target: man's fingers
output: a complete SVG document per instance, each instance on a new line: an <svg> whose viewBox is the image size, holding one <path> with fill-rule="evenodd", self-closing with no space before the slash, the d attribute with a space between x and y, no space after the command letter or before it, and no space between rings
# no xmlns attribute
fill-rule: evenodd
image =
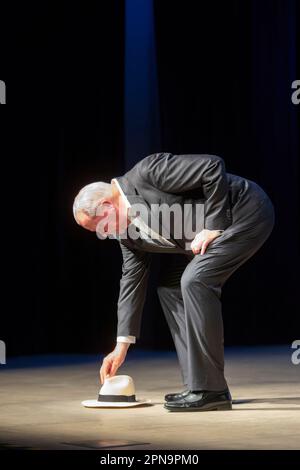
<svg viewBox="0 0 300 470"><path fill-rule="evenodd" d="M201 250L201 255L205 254L206 251L209 244L216 238L220 236L223 232L218 231L212 231L204 229L203 231L196 235L194 239L191 244L191 248L194 254L198 254ZM198 238L203 237L202 240Z"/></svg>
<svg viewBox="0 0 300 470"><path fill-rule="evenodd" d="M103 367L101 367L100 372L100 376L101 384L103 384L104 378Z"/></svg>
<svg viewBox="0 0 300 470"><path fill-rule="evenodd" d="M110 367L111 363L105 358L103 361L103 363L100 370L100 375L101 383L103 384L106 377L109 373L110 371Z"/></svg>
<svg viewBox="0 0 300 470"><path fill-rule="evenodd" d="M110 374L111 376L115 375L116 372L120 365L119 361L113 361L111 369L111 373Z"/></svg>
<svg viewBox="0 0 300 470"><path fill-rule="evenodd" d="M211 241L207 240L202 244L201 252L201 256L202 255L205 253L206 249L209 244L209 242Z"/></svg>
<svg viewBox="0 0 300 470"><path fill-rule="evenodd" d="M104 380L107 379L105 378L111 374L111 364L110 362L104 370Z"/></svg>
<svg viewBox="0 0 300 470"><path fill-rule="evenodd" d="M110 376L116 375L115 374L116 372L123 363L124 362L124 358L121 356L117 356L115 360L112 361L110 372Z"/></svg>
<svg viewBox="0 0 300 470"><path fill-rule="evenodd" d="M106 378L106 377L115 375L116 372L122 363L123 363L124 359L122 355L118 356L112 356L104 358L102 365L100 369L100 378L101 384L103 384Z"/></svg>
<svg viewBox="0 0 300 470"><path fill-rule="evenodd" d="M196 243L191 245L192 246L192 250L194 254L195 254L199 253L203 243L202 239L201 241L200 241Z"/></svg>
<svg viewBox="0 0 300 470"><path fill-rule="evenodd" d="M202 246L201 249L201 255L204 255L206 249L209 242L207 241L205 241Z"/></svg>

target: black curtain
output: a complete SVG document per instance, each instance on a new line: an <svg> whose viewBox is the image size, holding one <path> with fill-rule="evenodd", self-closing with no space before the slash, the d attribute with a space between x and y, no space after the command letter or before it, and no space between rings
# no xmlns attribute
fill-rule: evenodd
<svg viewBox="0 0 300 470"><path fill-rule="evenodd" d="M223 288L223 309L227 344L292 342L300 331L298 290L299 234L299 108L291 103L291 84L299 75L299 2L278 0L187 2L184 7L181 2L155 0L157 49L161 110L163 150L175 153L210 153L222 156L225 160L227 171L257 181L267 192L273 201L276 212L276 225L271 237L262 249L232 276Z"/></svg>
<svg viewBox="0 0 300 470"><path fill-rule="evenodd" d="M76 225L72 215L73 198L83 185L98 180L107 180L124 172L124 76L125 60L124 1L76 2L15 2L3 15L0 37L2 46L0 77L7 84L7 106L1 106L1 153L2 157L1 214L4 238L2 246L2 312L0 338L6 342L8 355L50 352L107 352L114 344L116 329L116 308L121 270L121 254L115 240L102 241ZM300 331L298 292L299 234L299 107L291 103L291 82L299 77L299 4L296 0L192 1L183 2L154 0L154 23L159 94L161 151L177 153L213 153L223 157L228 171L255 180L267 191L274 203L277 217L275 229L265 246L229 279L223 290L223 307L226 344L248 344L291 343ZM155 290L156 274L163 257L155 255L139 347L171 348L172 342Z"/></svg>
<svg viewBox="0 0 300 470"><path fill-rule="evenodd" d="M8 12L9 23L5 31L6 56L5 79L7 86L7 103L3 120L2 136L6 145L5 171L2 175L3 189L3 218L6 242L3 248L7 258L3 276L9 287L4 293L6 305L2 312L1 337L5 340L8 354L75 351L97 352L111 346L111 338L115 333L116 310L112 306L116 304L121 266L120 250L111 243L101 245L100 241L75 223L72 213L73 199L81 187L93 181L109 181L114 175L122 173L123 121L123 57L124 41L123 2L111 0L106 2L21 2Z"/></svg>

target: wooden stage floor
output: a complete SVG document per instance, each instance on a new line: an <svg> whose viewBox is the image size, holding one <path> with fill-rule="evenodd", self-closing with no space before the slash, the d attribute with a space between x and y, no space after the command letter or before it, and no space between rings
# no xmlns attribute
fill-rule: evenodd
<svg viewBox="0 0 300 470"><path fill-rule="evenodd" d="M97 398L99 388L98 373L100 363L99 356L49 356L8 358L7 365L0 366L0 446L9 449L19 448L40 449L234 449L300 449L300 365L293 365L291 359L292 349L288 346L226 348L226 375L234 401L232 411L173 413L163 408L164 394L183 390L175 352L139 351L137 347L129 351L127 359L117 373L133 376L137 398L147 398L152 400L153 406L124 409L86 409L81 404L81 400Z"/></svg>

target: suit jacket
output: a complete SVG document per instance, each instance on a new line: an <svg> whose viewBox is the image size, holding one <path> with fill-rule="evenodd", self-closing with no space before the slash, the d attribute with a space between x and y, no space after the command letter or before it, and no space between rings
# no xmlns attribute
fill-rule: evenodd
<svg viewBox="0 0 300 470"><path fill-rule="evenodd" d="M155 153L143 159L124 175L116 178L130 204L141 204L146 210L140 213L144 221L149 224L149 220L157 219L160 230L164 227L155 208L164 203L168 205L178 204L183 207L189 207L188 213L181 211L185 216L179 223L184 224L189 217L194 221L196 217L196 212L203 208L202 223L198 228L198 232L205 228L212 230L225 230L233 223L232 210L238 200L238 210L242 215L261 204L261 199L265 193L257 184L247 179L226 172L224 160L216 155L199 154L175 155L171 153ZM117 336L131 336L139 337L140 333L142 312L145 300L152 252L159 252L193 254L189 247L191 240L186 239L183 229L181 240L174 237L174 227L171 226L169 240L173 242L174 247L163 246L160 242L150 244L141 238L132 239L127 231L127 238L119 241L123 256L122 273L118 303L118 319Z"/></svg>

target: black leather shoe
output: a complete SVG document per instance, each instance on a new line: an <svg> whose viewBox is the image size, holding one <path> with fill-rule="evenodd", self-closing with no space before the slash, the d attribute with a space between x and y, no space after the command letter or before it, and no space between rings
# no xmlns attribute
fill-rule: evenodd
<svg viewBox="0 0 300 470"><path fill-rule="evenodd" d="M165 395L165 401L170 402L175 401L181 398L187 396L191 391L187 389L182 392L177 393L173 393Z"/></svg>
<svg viewBox="0 0 300 470"><path fill-rule="evenodd" d="M228 389L227 389L223 391L203 391L195 392L191 391L183 397L173 401L164 404L164 408L170 411L203 411L226 410L232 410L232 398L230 393Z"/></svg>

